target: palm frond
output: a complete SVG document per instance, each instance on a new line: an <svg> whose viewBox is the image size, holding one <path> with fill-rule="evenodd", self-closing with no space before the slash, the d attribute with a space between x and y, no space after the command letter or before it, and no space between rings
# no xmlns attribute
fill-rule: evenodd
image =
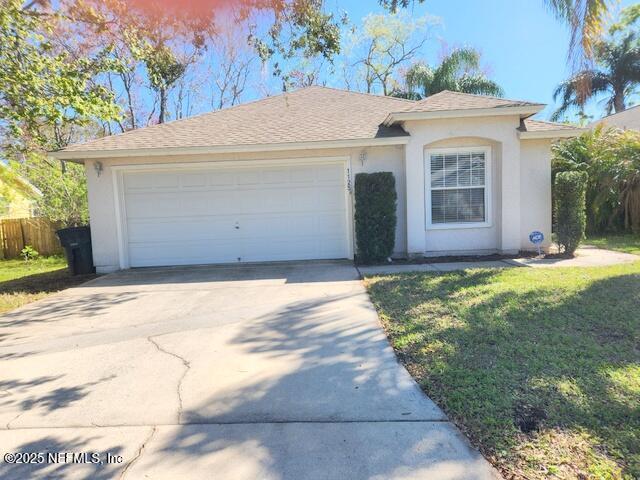
<svg viewBox="0 0 640 480"><path fill-rule="evenodd" d="M433 72L429 66L421 62L419 62L411 66L407 71L405 75L405 81L407 85L408 92L422 94L426 94L426 92L433 79Z"/></svg>
<svg viewBox="0 0 640 480"><path fill-rule="evenodd" d="M476 70L480 68L480 55L477 50L469 48L460 48L454 50L448 55L443 58L437 70L440 75L445 76L452 76L461 71Z"/></svg>
<svg viewBox="0 0 640 480"><path fill-rule="evenodd" d="M466 93L469 93L481 95L489 95L498 97L502 97L504 93L503 89L497 83L483 75L468 75L464 74L459 80L459 91Z"/></svg>
<svg viewBox="0 0 640 480"><path fill-rule="evenodd" d="M407 86L407 92L403 92L402 96L406 98L415 98L406 95L420 93L425 97L447 90L485 95L503 96L503 90L496 82L486 77L480 68L480 54L477 50L470 48L461 48L453 51L442 59L441 63L434 69L423 63L415 63L405 74L405 82Z"/></svg>
<svg viewBox="0 0 640 480"><path fill-rule="evenodd" d="M555 90L553 94L554 101L560 99L561 105L552 115L552 121L559 121L567 111L573 108L582 108L595 94L606 92L612 90L612 82L610 77L604 72L596 70L585 70L562 82ZM582 88L585 83L589 83L589 90L586 91Z"/></svg>
<svg viewBox="0 0 640 480"><path fill-rule="evenodd" d="M417 92L407 91L402 90L398 89L393 89L388 95L388 96L393 97L411 100L420 100L423 98L422 95Z"/></svg>
<svg viewBox="0 0 640 480"><path fill-rule="evenodd" d="M457 85L458 78L465 73L471 73L479 70L479 61L480 55L476 50L467 48L453 50L450 54L443 58L439 66L434 70L430 91L424 93L428 95L434 94L444 90L458 90Z"/></svg>
<svg viewBox="0 0 640 480"><path fill-rule="evenodd" d="M640 47L636 34L632 32L619 39L598 42L595 47L595 58L598 68L582 70L560 84L554 92L554 100L561 99L561 107L553 114L552 119L557 120L568 110L573 107L582 107L591 99L597 95L605 92L609 95L605 100L607 113L624 110L627 98L640 84Z"/></svg>
<svg viewBox="0 0 640 480"><path fill-rule="evenodd" d="M545 0L545 2L556 15L560 19L566 22L570 29L570 42L568 56L573 65L574 71L578 71L593 66L594 50L597 42L601 39L608 16L609 9L613 6L615 0Z"/></svg>

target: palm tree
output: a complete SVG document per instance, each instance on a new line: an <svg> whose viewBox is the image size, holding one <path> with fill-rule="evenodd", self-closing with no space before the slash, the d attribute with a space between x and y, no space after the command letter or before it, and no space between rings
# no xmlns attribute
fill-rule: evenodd
<svg viewBox="0 0 640 480"><path fill-rule="evenodd" d="M575 67L577 65L585 66L589 64L593 56L594 45L601 39L609 8L617 0L543 0L546 5L554 12L557 17L569 25L571 32L571 37L568 55ZM400 8L406 8L415 2L422 3L426 0L378 0L381 5L393 12Z"/></svg>
<svg viewBox="0 0 640 480"><path fill-rule="evenodd" d="M498 84L484 75L480 68L480 53L472 48L462 48L455 50L442 59L441 63L434 69L423 63L417 63L410 67L404 76L407 87L407 92L395 92L391 95L414 99L418 99L432 95L445 90L485 95L503 96L503 90Z"/></svg>
<svg viewBox="0 0 640 480"><path fill-rule="evenodd" d="M604 94L608 96L606 105L607 113L624 111L626 107L626 100L640 83L640 46L637 40L635 33L631 32L618 41L613 40L600 42L595 46L594 55L596 66L579 71L570 78L561 83L554 92L554 100L560 98L562 103L552 118L557 121L568 109L574 107L582 108L591 99L600 94ZM588 89L582 88L586 84Z"/></svg>
<svg viewBox="0 0 640 480"><path fill-rule="evenodd" d="M617 0L543 0L547 5L558 17L569 25L571 31L568 55L573 64L574 68L580 66L584 67L590 64L594 56L596 46L602 37L610 6L614 4Z"/></svg>

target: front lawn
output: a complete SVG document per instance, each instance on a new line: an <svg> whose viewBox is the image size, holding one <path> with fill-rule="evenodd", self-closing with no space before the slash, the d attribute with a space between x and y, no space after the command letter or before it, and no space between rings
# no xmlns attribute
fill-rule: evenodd
<svg viewBox="0 0 640 480"><path fill-rule="evenodd" d="M601 248L639 255L640 255L640 235L628 234L624 234L622 235L618 235L596 236L590 237L585 240L585 243Z"/></svg>
<svg viewBox="0 0 640 480"><path fill-rule="evenodd" d="M95 276L71 276L68 272L65 259L61 255L41 258L27 262L21 259L0 260L0 314L44 297L50 294L81 283Z"/></svg>
<svg viewBox="0 0 640 480"><path fill-rule="evenodd" d="M479 269L441 274L423 273L377 276L364 280L397 355L428 395L438 403L487 458L509 478L640 479L640 263L601 268L549 268Z"/></svg>

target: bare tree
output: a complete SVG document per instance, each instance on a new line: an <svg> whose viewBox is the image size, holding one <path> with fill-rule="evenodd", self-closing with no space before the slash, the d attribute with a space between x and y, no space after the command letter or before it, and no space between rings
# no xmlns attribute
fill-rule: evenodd
<svg viewBox="0 0 640 480"><path fill-rule="evenodd" d="M211 103L212 108L220 109L238 104L247 87L247 83L252 73L252 69L258 64L258 59L254 49L242 37L242 31L229 29L225 29L216 35L213 44L212 68L216 71L213 76Z"/></svg>
<svg viewBox="0 0 640 480"><path fill-rule="evenodd" d="M308 87L314 85L326 85L329 78L332 78L335 74L335 65L330 61L320 56L316 56L312 58L299 58L293 59L284 66L283 70L287 72L282 74L282 78L283 90L287 90Z"/></svg>
<svg viewBox="0 0 640 480"><path fill-rule="evenodd" d="M190 68L188 73L179 80L176 85L175 91L172 97L173 110L175 119L179 119L189 117L196 113L200 113L203 109L208 109L208 99L210 84L210 76L207 71L194 65L194 68Z"/></svg>
<svg viewBox="0 0 640 480"><path fill-rule="evenodd" d="M430 27L434 22L433 18L425 16L415 19L404 12L395 14L381 15L369 15L363 19L363 25L361 29L352 27L348 35L348 43L345 50L346 60L342 70L348 87L352 87L355 81L364 82L364 90L368 93L373 93L379 89L387 96L394 88L396 82L395 78L401 68L409 64L419 55L422 48L430 37Z"/></svg>

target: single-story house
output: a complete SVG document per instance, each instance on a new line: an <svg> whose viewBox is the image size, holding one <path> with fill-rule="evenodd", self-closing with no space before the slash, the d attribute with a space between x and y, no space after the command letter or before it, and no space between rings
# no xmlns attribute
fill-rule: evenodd
<svg viewBox="0 0 640 480"><path fill-rule="evenodd" d="M624 130L640 130L640 105L638 105L626 109L626 110L606 116L589 124L589 127L593 128L599 125L603 125L607 127L612 127Z"/></svg>
<svg viewBox="0 0 640 480"><path fill-rule="evenodd" d="M386 171L394 174L398 196L395 256L412 256L511 252L533 248L528 239L531 230L543 231L548 246L551 230L551 176L550 147L552 140L581 133L575 127L529 119L543 108L543 104L443 91L420 102L314 86L205 114L77 144L51 154L56 158L83 162L86 167L94 258L98 273L133 267L217 263L352 258L355 250L353 183L356 173Z"/></svg>

